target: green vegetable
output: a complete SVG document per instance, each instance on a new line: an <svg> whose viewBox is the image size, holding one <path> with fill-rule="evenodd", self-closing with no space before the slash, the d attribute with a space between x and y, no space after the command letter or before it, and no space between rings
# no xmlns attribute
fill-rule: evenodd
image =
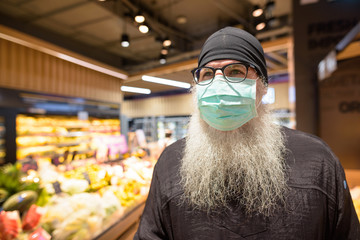
<svg viewBox="0 0 360 240"><path fill-rule="evenodd" d="M0 188L4 188L5 189L11 194L16 193L18 190L21 184L19 178L20 180L20 175L21 173L19 169L17 168L15 164L9 164L2 166L0 169Z"/></svg>
<svg viewBox="0 0 360 240"><path fill-rule="evenodd" d="M26 191L21 191L15 194L10 196L5 202L3 205L3 209L6 211L12 211L17 210L21 213L28 209L32 204L36 202L38 195L35 191L29 190L24 190Z"/></svg>
<svg viewBox="0 0 360 240"><path fill-rule="evenodd" d="M46 205L50 199L51 197L48 193L44 187L41 191L37 200L36 205L42 207Z"/></svg>
<svg viewBox="0 0 360 240"><path fill-rule="evenodd" d="M7 190L0 188L0 204L1 204L8 198L9 194Z"/></svg>
<svg viewBox="0 0 360 240"><path fill-rule="evenodd" d="M28 190L39 191L40 189L40 184L38 183L27 181L21 181L22 176L23 177L27 175L21 171L19 165L20 164L7 164L1 167L0 168L0 189L4 189L11 195L24 190Z"/></svg>

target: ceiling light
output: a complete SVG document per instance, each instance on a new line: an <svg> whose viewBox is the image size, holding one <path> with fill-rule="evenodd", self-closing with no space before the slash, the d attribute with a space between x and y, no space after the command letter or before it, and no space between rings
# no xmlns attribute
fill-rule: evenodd
<svg viewBox="0 0 360 240"><path fill-rule="evenodd" d="M266 25L265 22L261 22L256 25L256 30L259 31L265 28Z"/></svg>
<svg viewBox="0 0 360 240"><path fill-rule="evenodd" d="M176 22L179 24L185 24L187 22L187 18L185 16L181 15L176 18Z"/></svg>
<svg viewBox="0 0 360 240"><path fill-rule="evenodd" d="M151 92L151 90L150 89L142 88L135 87L125 86L121 86L121 91L128 92L137 93L146 94L150 94Z"/></svg>
<svg viewBox="0 0 360 240"><path fill-rule="evenodd" d="M121 42L121 46L124 47L129 47L130 44L129 37L128 35L124 33L123 35L122 33Z"/></svg>
<svg viewBox="0 0 360 240"><path fill-rule="evenodd" d="M144 75L142 76L142 80L155 83L167 85L183 88L189 88L192 86L188 83L182 82L171 80L160 78Z"/></svg>
<svg viewBox="0 0 360 240"><path fill-rule="evenodd" d="M135 17L136 18L134 18L137 23L143 23L145 20L145 16L139 12L138 12Z"/></svg>
<svg viewBox="0 0 360 240"><path fill-rule="evenodd" d="M164 47L163 47L160 52L162 55L167 55L168 53L168 49Z"/></svg>
<svg viewBox="0 0 360 240"><path fill-rule="evenodd" d="M257 5L255 5L253 10L252 15L254 17L258 17L262 15L263 14L263 10Z"/></svg>
<svg viewBox="0 0 360 240"><path fill-rule="evenodd" d="M172 43L170 39L168 38L166 38L163 42L163 46L165 47L169 47Z"/></svg>
<svg viewBox="0 0 360 240"><path fill-rule="evenodd" d="M146 33L149 31L149 27L147 25L143 24L141 24L141 26L140 24L138 28L140 32L145 34Z"/></svg>
<svg viewBox="0 0 360 240"><path fill-rule="evenodd" d="M160 63L161 64L165 64L166 62L166 56L162 54L161 53L159 61Z"/></svg>

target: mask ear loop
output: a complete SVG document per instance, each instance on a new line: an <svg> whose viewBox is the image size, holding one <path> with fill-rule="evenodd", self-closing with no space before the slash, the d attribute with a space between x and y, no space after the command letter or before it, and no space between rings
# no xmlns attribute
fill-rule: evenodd
<svg viewBox="0 0 360 240"><path fill-rule="evenodd" d="M259 78L261 78L262 84L263 82L265 88L269 87L268 86L268 83L265 78L261 76L261 77L258 77L256 80L256 84L257 86L257 81ZM255 107L256 107L256 114L258 118L258 114L257 112L259 111L257 111L260 106L262 103L262 98ZM262 95L265 96L265 95L266 94Z"/></svg>

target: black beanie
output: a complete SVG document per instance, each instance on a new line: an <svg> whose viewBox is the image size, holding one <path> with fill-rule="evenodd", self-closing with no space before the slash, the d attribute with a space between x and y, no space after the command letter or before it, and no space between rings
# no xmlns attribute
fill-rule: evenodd
<svg viewBox="0 0 360 240"><path fill-rule="evenodd" d="M198 60L198 67L203 67L208 63L215 60L228 59L249 63L255 66L256 70L265 78L265 82L268 83L268 78L265 59L263 49L260 43L254 36L247 32L238 28L232 27L225 27L212 34L206 41L203 46Z"/></svg>

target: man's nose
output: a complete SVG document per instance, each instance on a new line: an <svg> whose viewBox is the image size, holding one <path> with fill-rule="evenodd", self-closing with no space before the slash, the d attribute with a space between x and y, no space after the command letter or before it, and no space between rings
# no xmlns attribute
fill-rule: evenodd
<svg viewBox="0 0 360 240"><path fill-rule="evenodd" d="M220 70L222 69L216 69L215 71L215 75L223 75L222 71Z"/></svg>

